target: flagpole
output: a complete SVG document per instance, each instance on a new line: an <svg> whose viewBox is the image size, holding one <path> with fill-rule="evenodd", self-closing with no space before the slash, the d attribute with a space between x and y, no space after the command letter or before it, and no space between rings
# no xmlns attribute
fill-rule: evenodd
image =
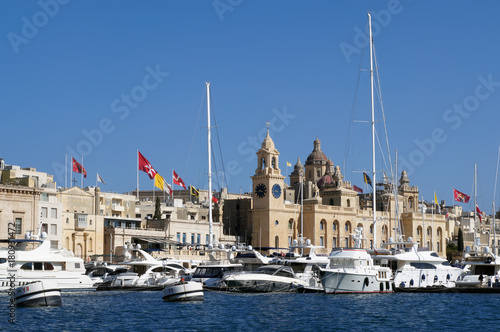
<svg viewBox="0 0 500 332"><path fill-rule="evenodd" d="M83 190L83 182L84 176L83 178L84 173L83 175L84 171L84 167L83 164L84 166L83 159L83 153L82 155L82 163L81 178L81 187Z"/></svg>
<svg viewBox="0 0 500 332"><path fill-rule="evenodd" d="M71 157L72 159L72 163L70 175L70 183L71 183L73 179L72 180L73 166L73 157Z"/></svg>
<svg viewBox="0 0 500 332"><path fill-rule="evenodd" d="M174 171L172 168L172 192L171 194L172 202L173 204L174 194L174 177L173 173Z"/></svg>
<svg viewBox="0 0 500 332"><path fill-rule="evenodd" d="M137 150L137 165L136 169L137 173L137 181L136 198L138 202L139 200L139 150Z"/></svg>
<svg viewBox="0 0 500 332"><path fill-rule="evenodd" d="M67 159L67 153L65 153L65 188L67 188L67 170L68 166Z"/></svg>
<svg viewBox="0 0 500 332"><path fill-rule="evenodd" d="M430 242L430 246L429 250L432 250L433 246L433 228L434 212L434 205L432 210L431 227ZM433 199L434 203L436 203L435 201L436 199L435 200L436 196L436 194L435 193L435 198Z"/></svg>
<svg viewBox="0 0 500 332"><path fill-rule="evenodd" d="M422 206L423 223L423 242L422 246L423 248L426 244L425 237L426 233L425 226L425 208L424 199L422 195L422 202L423 208Z"/></svg>

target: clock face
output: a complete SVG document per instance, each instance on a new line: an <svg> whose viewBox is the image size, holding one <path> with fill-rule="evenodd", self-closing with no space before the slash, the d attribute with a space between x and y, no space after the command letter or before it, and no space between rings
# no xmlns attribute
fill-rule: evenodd
<svg viewBox="0 0 500 332"><path fill-rule="evenodd" d="M266 193L267 193L267 189L265 185L263 184L258 184L255 188L255 193L257 196L257 197L261 198L265 197Z"/></svg>
<svg viewBox="0 0 500 332"><path fill-rule="evenodd" d="M281 194L281 188L279 184L274 184L272 188L272 194L274 198L279 198Z"/></svg>

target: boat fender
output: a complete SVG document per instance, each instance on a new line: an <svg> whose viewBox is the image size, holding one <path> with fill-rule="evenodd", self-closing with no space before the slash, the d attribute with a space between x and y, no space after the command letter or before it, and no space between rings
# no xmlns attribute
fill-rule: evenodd
<svg viewBox="0 0 500 332"><path fill-rule="evenodd" d="M364 280L364 282L365 286L369 286L369 280L367 276Z"/></svg>

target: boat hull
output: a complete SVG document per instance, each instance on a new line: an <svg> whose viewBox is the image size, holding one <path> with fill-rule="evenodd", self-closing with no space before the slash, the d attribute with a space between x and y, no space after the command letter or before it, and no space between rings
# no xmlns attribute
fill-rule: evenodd
<svg viewBox="0 0 500 332"><path fill-rule="evenodd" d="M162 297L164 301L204 301L203 284L196 282L180 282L180 283L170 286L165 287L163 290L163 297Z"/></svg>
<svg viewBox="0 0 500 332"><path fill-rule="evenodd" d="M60 291L57 282L51 281L35 281L37 282L30 283L24 286L16 288L14 296L16 306L30 307L47 306L62 306L62 301Z"/></svg>
<svg viewBox="0 0 500 332"><path fill-rule="evenodd" d="M320 277L323 285L325 293L332 294L363 293L392 293L394 289L393 283L389 280L378 279L375 275L371 274L354 273L335 271L322 270L320 273Z"/></svg>

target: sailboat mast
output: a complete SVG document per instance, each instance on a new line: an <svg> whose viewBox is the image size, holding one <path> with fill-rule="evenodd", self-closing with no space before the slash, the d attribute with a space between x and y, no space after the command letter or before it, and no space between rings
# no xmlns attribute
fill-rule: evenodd
<svg viewBox="0 0 500 332"><path fill-rule="evenodd" d="M476 225L477 220L476 215L477 217L477 212L476 208L477 204L477 189L476 180L477 164L474 164L474 205L473 209L474 213L474 224L475 236L477 233L477 223ZM476 242L476 239L473 240ZM476 244L475 242L474 244Z"/></svg>
<svg viewBox="0 0 500 332"><path fill-rule="evenodd" d="M209 211L209 242L208 244L211 249L213 246L213 232L212 209L212 186L211 179L212 175L211 168L211 135L210 112L210 82L206 82L207 94L207 129L208 134L207 138L208 146L208 189Z"/></svg>
<svg viewBox="0 0 500 332"><path fill-rule="evenodd" d="M493 234L494 238L493 243L492 249L493 247L493 251L497 256L496 243L496 217L495 219L496 209L495 205L496 197L496 188L498 180L498 171L500 160L500 148L499 146L499 151L497 159L497 166L496 170L495 179L494 191L492 207L493 209Z"/></svg>
<svg viewBox="0 0 500 332"><path fill-rule="evenodd" d="M372 140L372 167L373 201L373 249L377 248L376 207L376 179L375 166L375 130L374 107L374 81L373 58L373 42L372 29L371 16L368 12L369 28L370 50L370 77L371 99L371 118Z"/></svg>

